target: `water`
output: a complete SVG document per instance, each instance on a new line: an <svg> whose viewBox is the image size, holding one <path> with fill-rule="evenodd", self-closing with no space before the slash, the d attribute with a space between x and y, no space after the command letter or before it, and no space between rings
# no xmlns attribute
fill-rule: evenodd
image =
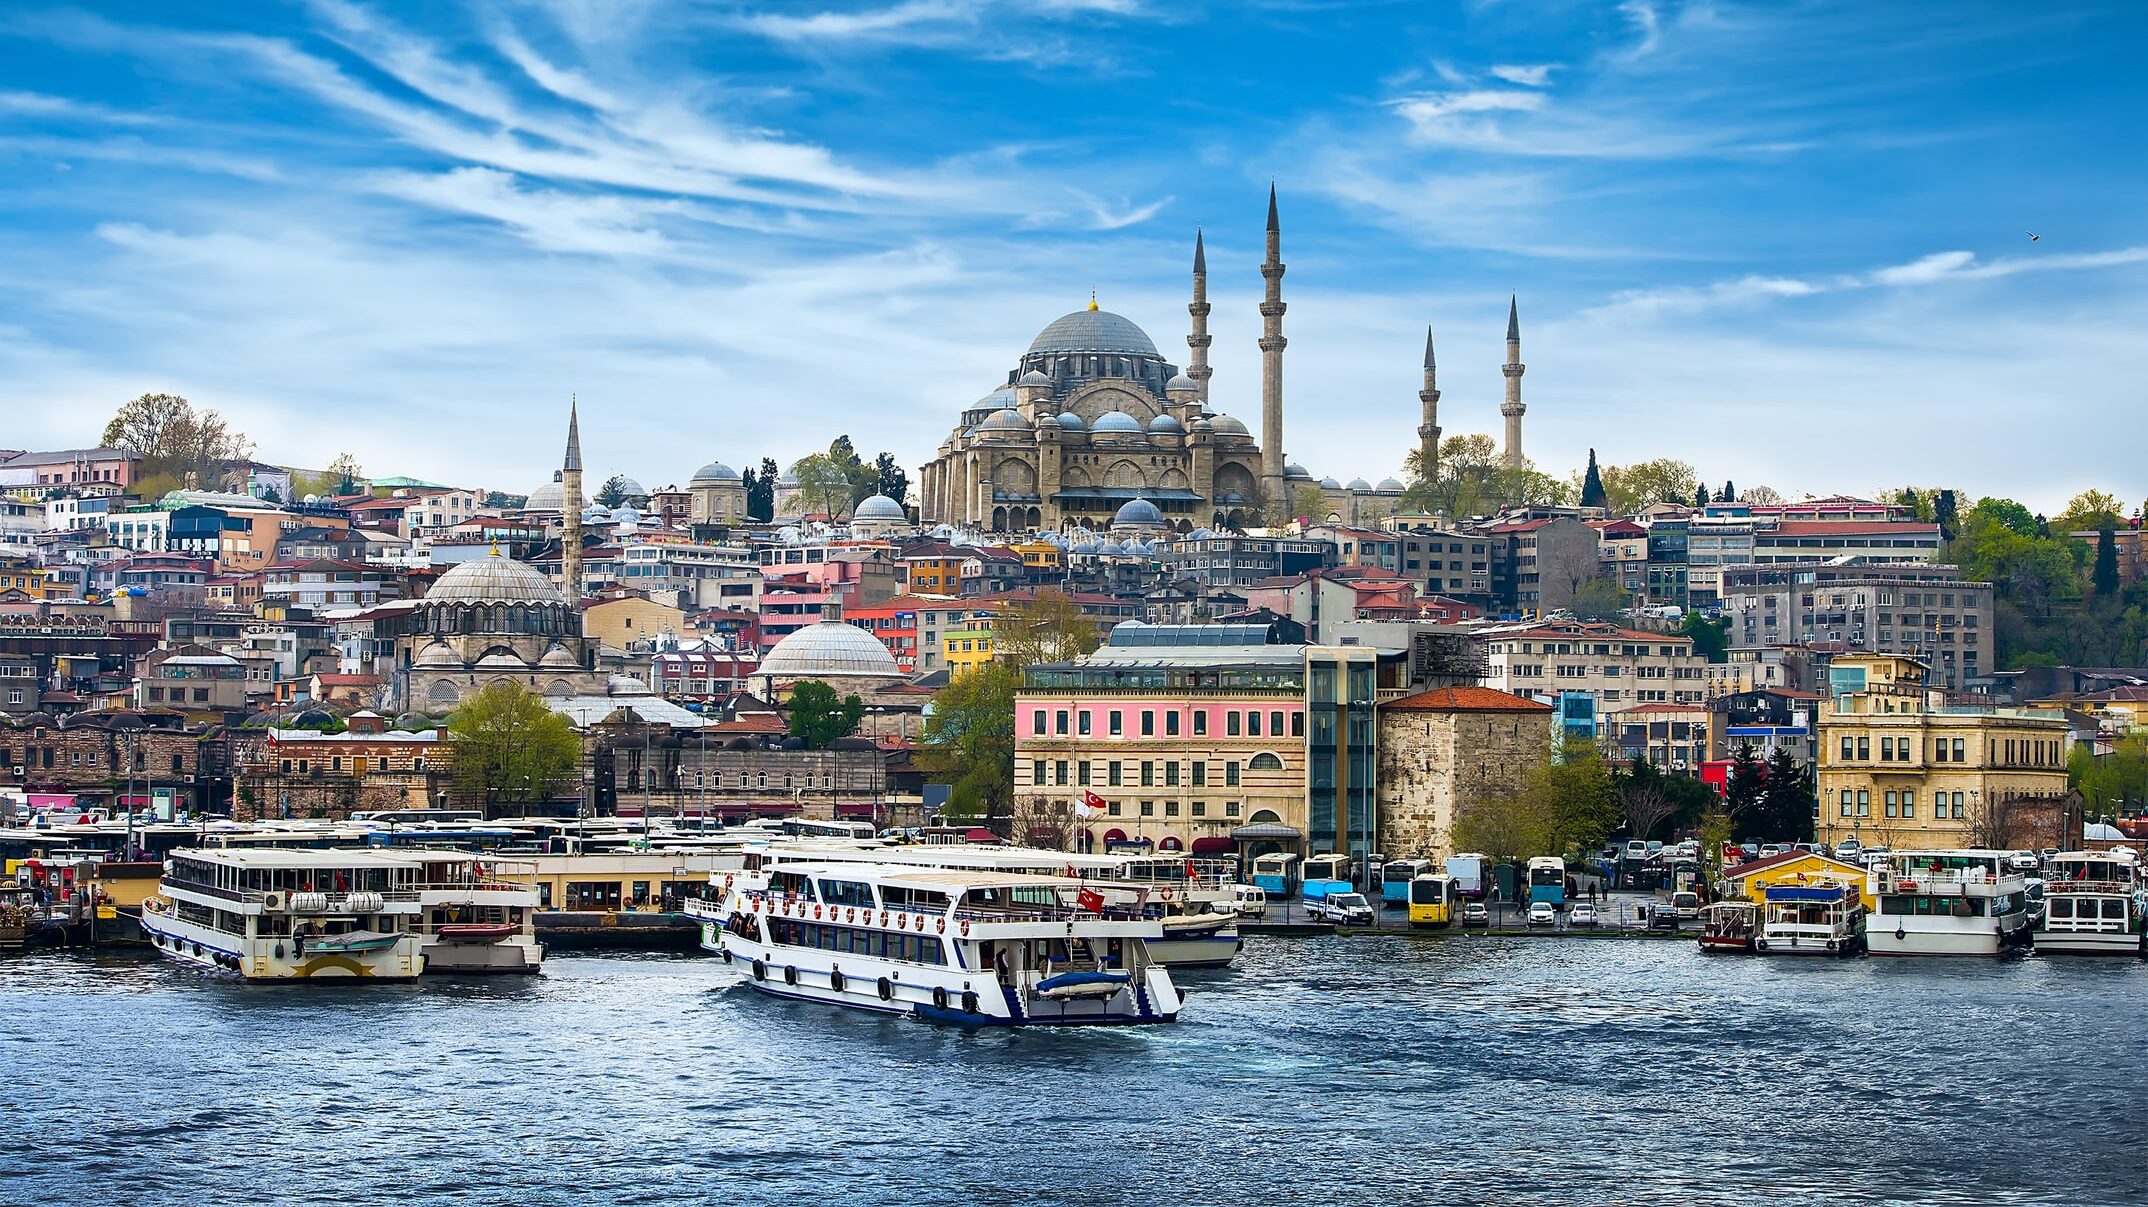
<svg viewBox="0 0 2148 1207"><path fill-rule="evenodd" d="M1566 1203L2131 1202L2148 1195L2142 1077L2148 967L2132 960L1834 961L1701 957L1688 942L1360 938L1250 941L1239 971L1186 978L1192 1001L1177 1027L975 1034L760 997L714 959L555 956L543 978L395 986L241 986L146 958L44 954L0 960L0 1201L227 1204L803 1202L1201 1204L1475 1201Z"/></svg>

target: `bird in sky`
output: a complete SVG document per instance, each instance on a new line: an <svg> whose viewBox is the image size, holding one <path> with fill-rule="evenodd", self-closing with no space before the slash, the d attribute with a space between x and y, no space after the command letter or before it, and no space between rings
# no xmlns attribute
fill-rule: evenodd
<svg viewBox="0 0 2148 1207"><path fill-rule="evenodd" d="M2040 240L2040 235L2034 232L2025 232L2027 236L2032 242Z"/></svg>

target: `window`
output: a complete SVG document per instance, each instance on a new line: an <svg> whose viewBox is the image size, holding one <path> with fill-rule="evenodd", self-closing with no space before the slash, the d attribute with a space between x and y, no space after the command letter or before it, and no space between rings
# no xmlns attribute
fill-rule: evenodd
<svg viewBox="0 0 2148 1207"><path fill-rule="evenodd" d="M1115 787L1122 785L1122 767L1119 761L1114 760L1107 763L1107 785Z"/></svg>
<svg viewBox="0 0 2148 1207"><path fill-rule="evenodd" d="M1059 760L1055 763L1054 772L1054 782L1056 786L1066 786L1069 782L1069 763L1065 760Z"/></svg>
<svg viewBox="0 0 2148 1207"><path fill-rule="evenodd" d="M1840 739L1841 745L1841 760L1846 761L1854 760L1854 740L1851 736L1845 735Z"/></svg>
<svg viewBox="0 0 2148 1207"><path fill-rule="evenodd" d="M1269 713L1269 736L1281 737L1284 729L1283 712L1279 710Z"/></svg>
<svg viewBox="0 0 2148 1207"><path fill-rule="evenodd" d="M1046 715L1043 710L1039 710L1034 714L1033 723L1033 734L1040 736L1046 734ZM1063 725L1064 714L1061 715Z"/></svg>
<svg viewBox="0 0 2148 1207"><path fill-rule="evenodd" d="M1206 786L1206 761L1196 761L1191 764L1191 785L1197 787Z"/></svg>
<svg viewBox="0 0 2148 1207"><path fill-rule="evenodd" d="M1166 816L1175 817L1179 815L1180 811L1179 803L1175 801L1166 801L1164 805L1164 812Z"/></svg>
<svg viewBox="0 0 2148 1207"><path fill-rule="evenodd" d="M1154 786L1154 763L1148 759L1140 762L1140 784L1145 787Z"/></svg>
<svg viewBox="0 0 2148 1207"><path fill-rule="evenodd" d="M1257 711L1249 711L1246 715L1246 732L1248 736L1261 736L1262 732L1261 723L1261 714Z"/></svg>
<svg viewBox="0 0 2148 1207"><path fill-rule="evenodd" d="M1077 781L1078 785L1086 787L1091 784L1091 765L1086 759L1076 763Z"/></svg>
<svg viewBox="0 0 2148 1207"><path fill-rule="evenodd" d="M1235 711L1229 711L1225 713L1226 721L1226 735L1232 737L1241 736L1241 718L1239 713Z"/></svg>
<svg viewBox="0 0 2148 1207"><path fill-rule="evenodd" d="M1290 720L1290 737L1304 737L1304 716L1303 711L1291 713Z"/></svg>
<svg viewBox="0 0 2148 1207"><path fill-rule="evenodd" d="M1866 790L1857 790L1857 817L1870 817L1870 792Z"/></svg>
<svg viewBox="0 0 2148 1207"><path fill-rule="evenodd" d="M1208 732L1206 709L1194 712L1192 716L1192 734L1196 736L1206 736Z"/></svg>
<svg viewBox="0 0 2148 1207"><path fill-rule="evenodd" d="M1884 793L1884 816L1891 819L1898 816L1897 792L1890 790Z"/></svg>
<svg viewBox="0 0 2148 1207"><path fill-rule="evenodd" d="M1853 816L1853 792L1848 789L1842 789L1840 795L1840 816L1849 817Z"/></svg>
<svg viewBox="0 0 2148 1207"><path fill-rule="evenodd" d="M1085 710L1078 714L1078 733L1082 736L1089 736L1092 732L1092 714Z"/></svg>
<svg viewBox="0 0 2148 1207"><path fill-rule="evenodd" d="M1180 764L1175 760L1164 763L1164 786L1178 786L1180 779Z"/></svg>
<svg viewBox="0 0 2148 1207"><path fill-rule="evenodd" d="M1953 738L1952 743L1952 751L1951 762L1966 762L1964 738Z"/></svg>
<svg viewBox="0 0 2148 1207"><path fill-rule="evenodd" d="M1108 714L1108 732L1110 736L1123 736L1123 713L1118 710L1111 710Z"/></svg>
<svg viewBox="0 0 2148 1207"><path fill-rule="evenodd" d="M1146 817L1154 816L1154 802L1149 800L1144 800L1139 803L1139 811L1141 816Z"/></svg>
<svg viewBox="0 0 2148 1207"><path fill-rule="evenodd" d="M1248 765L1248 769L1256 771L1279 771L1283 769L1283 764L1279 757L1271 753L1264 752L1253 756Z"/></svg>
<svg viewBox="0 0 2148 1207"><path fill-rule="evenodd" d="M1238 786L1240 781L1240 764L1235 761L1225 762L1225 786Z"/></svg>
<svg viewBox="0 0 2148 1207"><path fill-rule="evenodd" d="M1906 819L1915 817L1915 800L1916 794L1914 790L1904 790L1901 795L1901 817Z"/></svg>
<svg viewBox="0 0 2148 1207"><path fill-rule="evenodd" d="M1862 761L1869 761L1871 757L1870 740L1869 736L1860 735L1857 739L1857 758Z"/></svg>
<svg viewBox="0 0 2148 1207"><path fill-rule="evenodd" d="M1165 736L1180 736L1180 715L1174 711L1165 715Z"/></svg>

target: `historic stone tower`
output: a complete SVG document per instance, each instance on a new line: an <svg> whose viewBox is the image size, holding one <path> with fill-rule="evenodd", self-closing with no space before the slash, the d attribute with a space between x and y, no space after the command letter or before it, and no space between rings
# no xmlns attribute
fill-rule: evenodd
<svg viewBox="0 0 2148 1207"><path fill-rule="evenodd" d="M1522 441L1522 418L1526 409L1521 398L1521 382L1526 366L1521 362L1518 317L1518 299L1510 298L1510 313L1506 338L1507 362L1503 367L1505 379L1505 400L1500 408L1505 420L1504 463L1510 467L1519 468L1525 464Z"/></svg>
<svg viewBox="0 0 2148 1207"><path fill-rule="evenodd" d="M1198 228L1193 261L1193 298L1188 308L1192 320L1191 331L1187 339L1190 351L1186 376L1197 384L1199 400L1205 405L1209 397L1209 382L1214 371L1209 363L1209 349L1213 341L1207 330L1207 320L1212 308L1207 300L1205 250L1202 233Z"/></svg>
<svg viewBox="0 0 2148 1207"><path fill-rule="evenodd" d="M1422 409L1422 421L1419 427L1421 473L1428 482L1436 477L1441 430L1438 424L1438 404L1441 394L1436 382L1436 364L1432 327L1428 323L1423 365L1423 387L1419 393Z"/></svg>
<svg viewBox="0 0 2148 1207"><path fill-rule="evenodd" d="M1285 483L1286 459L1283 448L1282 362L1287 342L1282 333L1282 320L1286 307L1281 298L1281 282L1286 269L1280 259L1280 236L1275 187L1272 183L1266 230L1266 255L1260 271L1265 279L1265 295L1259 309L1263 319L1263 333L1258 344L1262 354L1262 472L1265 510L1272 516L1284 515L1290 506Z"/></svg>
<svg viewBox="0 0 2148 1207"><path fill-rule="evenodd" d="M571 605L578 608L583 597L582 570L582 547L583 471L578 429L578 400L570 396L570 423L562 469L562 536L562 592Z"/></svg>

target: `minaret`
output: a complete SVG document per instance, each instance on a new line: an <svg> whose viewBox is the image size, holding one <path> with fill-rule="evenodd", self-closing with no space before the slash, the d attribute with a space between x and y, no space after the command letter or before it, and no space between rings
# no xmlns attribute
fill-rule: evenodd
<svg viewBox="0 0 2148 1207"><path fill-rule="evenodd" d="M1286 269L1280 259L1280 236L1275 187L1272 183L1266 231L1266 255L1260 271L1265 279L1265 295L1259 309L1263 319L1263 333L1258 344L1262 354L1262 453L1263 487L1270 515L1279 516L1288 511L1290 500L1286 497L1284 477L1286 462L1283 446L1282 359L1287 342L1282 333L1282 318L1287 307L1281 299L1281 281Z"/></svg>
<svg viewBox="0 0 2148 1207"><path fill-rule="evenodd" d="M1199 386L1199 399L1205 406L1209 397L1209 381L1212 375L1208 351L1213 339L1208 333L1207 320L1212 308L1207 300L1205 250L1201 231L1197 228L1196 244L1193 262L1193 298L1188 310L1192 318L1191 332L1187 338L1190 354L1186 375Z"/></svg>
<svg viewBox="0 0 2148 1207"><path fill-rule="evenodd" d="M1506 339L1507 363L1502 367L1505 378L1505 400L1500 410L1505 420L1504 462L1508 467L1519 468L1526 464L1522 446L1522 418L1526 409L1521 398L1521 381L1526 369L1520 358L1520 340L1518 322L1518 300L1510 297L1510 313Z"/></svg>
<svg viewBox="0 0 2148 1207"><path fill-rule="evenodd" d="M1422 422L1418 430L1420 441L1420 468L1425 481L1429 482L1436 478L1441 430L1438 424L1438 403L1441 393L1436 384L1436 363L1432 328L1428 323L1423 365L1423 387L1418 394L1422 405Z"/></svg>
<svg viewBox="0 0 2148 1207"><path fill-rule="evenodd" d="M578 429L578 400L570 395L570 423L562 470L562 591L569 603L578 607L582 598L582 463Z"/></svg>

